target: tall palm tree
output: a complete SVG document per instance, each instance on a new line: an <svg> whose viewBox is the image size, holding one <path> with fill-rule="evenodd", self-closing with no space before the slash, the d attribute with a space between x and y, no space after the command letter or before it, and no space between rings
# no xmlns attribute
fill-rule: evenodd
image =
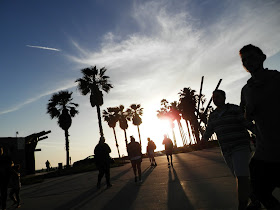
<svg viewBox="0 0 280 210"><path fill-rule="evenodd" d="M143 109L140 104L131 104L129 109L127 110L129 118L130 117L131 117L133 125L137 126L138 130L140 144L141 146L141 138L139 126L142 124L142 120L140 116L142 116L143 112Z"/></svg>
<svg viewBox="0 0 280 210"><path fill-rule="evenodd" d="M186 145L187 144L187 140L183 127L181 123L181 118L182 118L180 114L180 111L179 110L177 101L175 101L171 103L169 107L170 111L169 111L172 116L173 119L175 119L178 125L180 133L183 143L183 145Z"/></svg>
<svg viewBox="0 0 280 210"><path fill-rule="evenodd" d="M110 107L108 108L106 109L108 110L103 110L103 116L104 120L108 123L109 127L113 129L115 139L116 143L117 150L118 152L119 158L121 158L120 156L119 147L117 139L115 130L116 124L119 120L119 116L118 111L119 111L118 107Z"/></svg>
<svg viewBox="0 0 280 210"><path fill-rule="evenodd" d="M77 111L78 104L71 102L73 100L72 95L73 92L63 91L59 91L61 92L55 93L53 94L47 105L47 113L50 115L51 119L56 118L58 119L58 123L59 127L63 129L65 133L66 149L66 164L68 168L69 166L69 138L68 140L69 133L68 131L72 123L72 117L74 117L77 113L78 115L78 109Z"/></svg>
<svg viewBox="0 0 280 210"><path fill-rule="evenodd" d="M179 104L178 106L182 115L182 117L187 121L188 119L190 123L196 140L196 143L200 140L199 135L199 131L200 127L198 121L198 115L196 107L197 107L198 99L199 97L195 90L192 90L189 86L188 88L184 88L179 94L180 95Z"/></svg>
<svg viewBox="0 0 280 210"><path fill-rule="evenodd" d="M128 127L128 122L126 121L130 120L129 115L127 111L124 111L124 106L122 105L121 104L118 108L119 120L119 124L120 128L124 131L125 139L126 146L128 145L127 138L127 136L126 131Z"/></svg>
<svg viewBox="0 0 280 210"><path fill-rule="evenodd" d="M103 131L101 119L100 106L103 105L103 95L102 90L107 93L108 93L111 88L113 88L112 84L109 83L109 77L104 74L108 70L104 67L98 70L96 66L92 67L88 67L81 70L83 77L76 80L78 84L78 88L80 92L82 95L86 95L90 93L90 102L92 107L96 106L99 126L100 136L102 137L104 136Z"/></svg>
<svg viewBox="0 0 280 210"><path fill-rule="evenodd" d="M173 136L175 147L177 147L177 145L174 129L175 126L174 123L175 120L174 115L173 116L170 112L170 107L169 103L166 99L162 99L161 102L161 107L158 111L157 109L157 116L158 118L163 120L167 120L169 121Z"/></svg>

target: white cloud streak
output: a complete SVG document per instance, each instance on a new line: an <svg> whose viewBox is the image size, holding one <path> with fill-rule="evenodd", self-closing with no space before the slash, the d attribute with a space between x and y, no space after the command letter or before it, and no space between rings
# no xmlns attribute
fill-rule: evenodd
<svg viewBox="0 0 280 210"><path fill-rule="evenodd" d="M27 105L39 100L40 99L45 96L50 95L54 93L59 91L64 90L75 87L77 85L72 83L74 82L69 82L69 83L62 86L53 90L50 90L48 91L33 97L26 100L21 103L17 104L10 108L2 111L0 111L0 115L1 115L13 112L18 110Z"/></svg>
<svg viewBox="0 0 280 210"><path fill-rule="evenodd" d="M34 48L42 49L46 50L57 51L62 51L59 49L46 47L40 46L26 45L27 47Z"/></svg>

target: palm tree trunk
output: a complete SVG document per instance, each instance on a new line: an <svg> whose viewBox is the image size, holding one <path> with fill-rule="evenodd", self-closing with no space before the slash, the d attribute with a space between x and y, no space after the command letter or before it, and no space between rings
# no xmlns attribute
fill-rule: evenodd
<svg viewBox="0 0 280 210"><path fill-rule="evenodd" d="M175 133L173 128L172 127L172 132L175 146L177 149L177 145Z"/></svg>
<svg viewBox="0 0 280 210"><path fill-rule="evenodd" d="M100 107L99 105L95 106L97 107L98 123L99 123L100 136L103 137L104 137L103 131L101 118Z"/></svg>
<svg viewBox="0 0 280 210"><path fill-rule="evenodd" d="M115 129L113 126L114 138L115 136L116 145L119 157L120 159L121 157L120 158L119 146L117 140Z"/></svg>
<svg viewBox="0 0 280 210"><path fill-rule="evenodd" d="M186 120L187 128L188 129L187 132L188 130L189 140L190 140L189 145L191 145L192 143L196 143L194 142L192 142L191 132L192 133L191 127L189 121Z"/></svg>
<svg viewBox="0 0 280 210"><path fill-rule="evenodd" d="M200 141L199 134L199 124L197 118L195 117L193 124L194 130L194 134L196 139L196 143L198 143Z"/></svg>
<svg viewBox="0 0 280 210"><path fill-rule="evenodd" d="M183 140L183 145L186 145L187 143L186 137L184 131L182 127L182 125L180 121L177 121L178 125L182 140Z"/></svg>
<svg viewBox="0 0 280 210"><path fill-rule="evenodd" d="M140 146L142 146L141 143L141 139L139 126L137 126L138 130L139 138L140 142Z"/></svg>
<svg viewBox="0 0 280 210"><path fill-rule="evenodd" d="M69 133L68 135L68 130L65 130L65 134L66 148L66 167L69 168L69 137L68 139Z"/></svg>
<svg viewBox="0 0 280 210"><path fill-rule="evenodd" d="M127 137L126 130L124 130L125 138L126 148L128 144L127 141Z"/></svg>

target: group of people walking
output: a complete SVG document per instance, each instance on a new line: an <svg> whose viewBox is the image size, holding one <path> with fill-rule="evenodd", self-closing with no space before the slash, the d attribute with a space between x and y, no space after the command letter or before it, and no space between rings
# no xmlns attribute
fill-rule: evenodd
<svg viewBox="0 0 280 210"><path fill-rule="evenodd" d="M251 77L242 89L240 106L234 104L226 103L226 95L225 91L218 89L213 92L212 99L217 108L211 113L208 119L206 130L200 142L202 144L210 139L213 133L216 133L223 156L226 163L237 181L237 190L239 205L237 210L255 210L260 209L262 203L268 210L280 210L280 202L271 194L276 187L280 187L280 142L278 134L278 130L280 114L280 109L277 108L279 100L280 84L280 72L266 69L263 66L266 56L261 49L250 44L243 47L239 52L243 66L251 75ZM95 151L99 172L97 188L100 187L100 182L103 175L106 174L107 186L111 187L110 178L109 166L105 159L109 157L110 150L109 146L100 139L100 143L96 146ZM131 162L135 178L135 182L142 182L141 166L142 158L141 146L131 135L130 139L131 141L127 146L128 156ZM173 149L173 142L164 134L164 142L168 165L173 167L172 157ZM157 145L148 137L147 154L150 160L151 166L157 166L154 153ZM252 158L250 145L251 135L256 136L256 148ZM106 154L97 152L103 143L103 148ZM249 199L252 200L248 206ZM251 134L247 131L251 131Z"/></svg>
<svg viewBox="0 0 280 210"><path fill-rule="evenodd" d="M263 66L266 56L261 49L250 44L243 47L239 52L243 66L251 75L251 77L242 89L240 106L232 104L225 103L226 97L226 93L222 90L215 90L212 97L214 103L217 107L210 115L208 120L207 127L202 139L201 143L207 141L215 131L218 138L219 143L226 163L237 180L239 205L238 210L261 209L261 202L267 209L274 210L280 210L280 202L271 194L276 187L280 187L280 143L278 131L280 111L277 107L279 101L280 83L280 72L266 69ZM251 151L249 146L250 136L247 130L250 130L256 137L256 148L253 156L251 159ZM247 204L250 197L251 203Z"/></svg>
<svg viewBox="0 0 280 210"><path fill-rule="evenodd" d="M101 137L99 142L95 148L94 152L95 156L95 161L97 168L99 171L97 184L97 188L100 190L102 177L105 175L107 186L108 189L112 186L110 180L110 154L111 150L108 144L105 143L105 138ZM143 154L142 153L142 148L140 144L136 142L134 137L130 135L130 142L127 146L128 157L131 163L133 170L135 183L136 182L142 183L142 173L141 166ZM168 135L164 135L163 143L165 146L165 150L168 162L168 166L173 166L172 158L173 148L173 141L166 136ZM153 140L152 141L148 136L147 141L148 139L147 151L147 155L150 161L151 167L157 166L155 158L155 153L156 145Z"/></svg>

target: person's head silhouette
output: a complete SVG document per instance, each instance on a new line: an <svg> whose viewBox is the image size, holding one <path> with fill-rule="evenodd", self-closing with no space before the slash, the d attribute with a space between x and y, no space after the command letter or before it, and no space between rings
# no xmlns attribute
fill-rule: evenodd
<svg viewBox="0 0 280 210"><path fill-rule="evenodd" d="M224 105L225 105L226 94L225 93L223 90L218 89L214 91L213 92L213 100L214 104L218 107L220 107Z"/></svg>
<svg viewBox="0 0 280 210"><path fill-rule="evenodd" d="M130 138L131 142L135 142L135 138L132 136L130 136Z"/></svg>
<svg viewBox="0 0 280 210"><path fill-rule="evenodd" d="M242 61L243 67L244 65L245 70L252 74L254 74L264 69L263 66L264 61L266 60L266 56L259 47L257 47L251 44L250 44L241 48L239 52Z"/></svg>

